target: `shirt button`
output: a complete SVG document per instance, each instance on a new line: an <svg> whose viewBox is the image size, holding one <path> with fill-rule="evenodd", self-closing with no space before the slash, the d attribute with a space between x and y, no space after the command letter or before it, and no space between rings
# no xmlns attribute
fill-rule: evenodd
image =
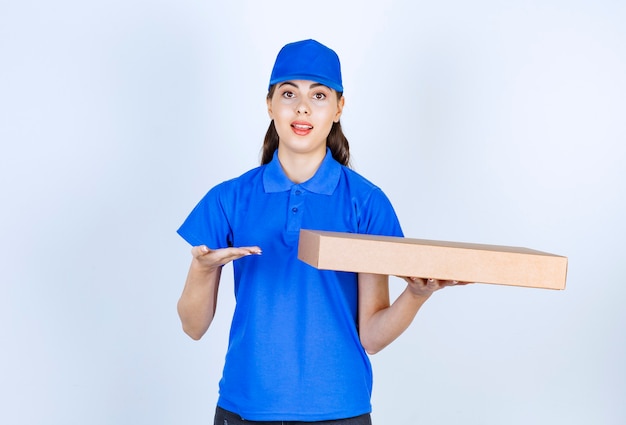
<svg viewBox="0 0 626 425"><path fill-rule="evenodd" d="M293 207L292 210L293 213L297 213L298 212L298 208L297 207Z"/></svg>
<svg viewBox="0 0 626 425"><path fill-rule="evenodd" d="M296 190L295 193L297 195L301 195L302 192L300 190Z"/></svg>

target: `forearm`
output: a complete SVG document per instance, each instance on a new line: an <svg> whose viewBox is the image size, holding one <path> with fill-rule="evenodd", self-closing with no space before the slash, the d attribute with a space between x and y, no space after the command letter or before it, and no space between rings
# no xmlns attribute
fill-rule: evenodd
<svg viewBox="0 0 626 425"><path fill-rule="evenodd" d="M374 354L380 351L396 339L407 329L414 319L421 306L427 301L430 295L417 295L411 292L407 287L395 301L388 307L375 312L366 322L362 324L360 336L362 344L369 354Z"/></svg>
<svg viewBox="0 0 626 425"><path fill-rule="evenodd" d="M221 267L209 268L202 265L194 259L191 264L182 294L178 302L177 308L184 332L197 341L205 334L213 319L216 308L219 283L221 272Z"/></svg>

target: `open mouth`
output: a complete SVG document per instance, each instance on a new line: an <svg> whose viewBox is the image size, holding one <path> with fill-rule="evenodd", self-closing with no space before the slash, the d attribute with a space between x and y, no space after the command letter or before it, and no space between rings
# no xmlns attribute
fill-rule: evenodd
<svg viewBox="0 0 626 425"><path fill-rule="evenodd" d="M313 126L307 123L295 122L291 124L291 126L294 132L295 133L299 135L305 135L312 131L313 127Z"/></svg>

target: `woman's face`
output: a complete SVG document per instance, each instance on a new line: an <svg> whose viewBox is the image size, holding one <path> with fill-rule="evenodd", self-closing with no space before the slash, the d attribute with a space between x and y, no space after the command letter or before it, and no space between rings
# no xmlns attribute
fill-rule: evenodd
<svg viewBox="0 0 626 425"><path fill-rule="evenodd" d="M324 85L309 80L293 80L276 84L273 96L267 100L269 116L273 121L279 137L279 148L285 153L307 154L312 153L320 155L325 154L327 137L334 122L338 122L341 115L344 103L344 98L337 99L337 92Z"/></svg>

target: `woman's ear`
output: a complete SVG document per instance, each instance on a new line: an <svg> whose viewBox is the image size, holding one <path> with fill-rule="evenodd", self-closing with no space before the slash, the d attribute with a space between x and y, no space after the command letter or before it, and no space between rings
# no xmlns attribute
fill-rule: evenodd
<svg viewBox="0 0 626 425"><path fill-rule="evenodd" d="M273 120L273 115L271 102L271 98L268 96L266 99L268 114L270 119Z"/></svg>
<svg viewBox="0 0 626 425"><path fill-rule="evenodd" d="M338 99L338 104L337 112L334 119L334 122L339 122L339 120L341 116L343 108L345 104L345 99L343 95L342 95L340 99Z"/></svg>

